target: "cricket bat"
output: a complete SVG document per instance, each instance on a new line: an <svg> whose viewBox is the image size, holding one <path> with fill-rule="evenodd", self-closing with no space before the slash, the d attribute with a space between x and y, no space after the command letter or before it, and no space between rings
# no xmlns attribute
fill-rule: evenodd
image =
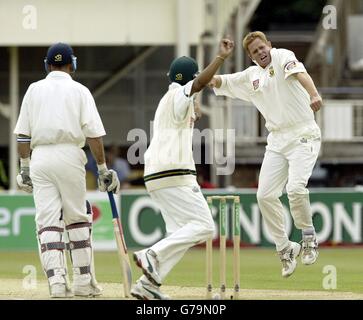
<svg viewBox="0 0 363 320"><path fill-rule="evenodd" d="M130 293L132 281L132 275L131 266L128 254L127 248L124 237L121 222L117 210L114 198L112 192L107 192L109 199L112 212L114 232L117 245L119 259L122 271L124 291L125 297L131 297Z"/></svg>

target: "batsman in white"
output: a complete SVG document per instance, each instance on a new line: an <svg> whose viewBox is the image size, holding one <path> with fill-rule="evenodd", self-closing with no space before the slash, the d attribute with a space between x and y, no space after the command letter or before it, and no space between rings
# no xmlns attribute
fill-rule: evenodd
<svg viewBox="0 0 363 320"><path fill-rule="evenodd" d="M89 203L86 204L86 189L85 172L86 156L83 150L86 138L97 164L99 176L98 181L100 190L119 192L119 183L116 172L106 168L102 136L106 134L91 93L86 87L72 79L71 74L76 71L76 59L70 46L59 42L49 48L44 63L48 74L45 79L32 83L24 96L18 120L14 132L17 136L20 165L20 172L16 179L20 189L33 194L36 210L35 217L41 263L49 283L50 296L56 298L79 296L91 296L100 295L101 291L97 284L94 267L91 231L92 227L92 216ZM73 269L73 290L68 280L66 259L64 252L67 246L69 250ZM69 243L66 245L63 235L64 227L68 234Z"/></svg>
<svg viewBox="0 0 363 320"><path fill-rule="evenodd" d="M138 299L164 299L168 298L160 290L160 286L167 275L183 256L188 249L212 236L214 231L214 223L206 201L202 194L196 179L196 171L192 149L192 138L194 123L196 119L194 100L195 93L199 92L207 85L223 62L232 52L235 43L228 39L224 39L220 42L218 56L198 75L198 66L195 60L184 56L176 59L170 64L169 77L171 83L167 92L160 101L156 111L153 126L153 135L150 145L145 154L145 162L144 181L149 194L160 210L166 226L167 236L149 248L134 253L134 260L144 273L131 290L131 294Z"/></svg>
<svg viewBox="0 0 363 320"><path fill-rule="evenodd" d="M301 244L290 241L285 230L284 221L283 207L279 199L285 186L287 191L291 212L296 227L302 231L302 252L301 259L303 264L308 265L314 263L318 256L316 236L313 224L308 191L306 187L319 153L321 142L321 135L320 130L314 119L314 112L318 111L322 105L322 101L312 80L302 63L297 60L293 52L285 49L272 48L270 42L262 32L250 32L243 40L243 47L256 65L252 66L241 72L231 74L215 76L210 84L216 95L222 95L252 102L262 114L266 121L266 127L269 132L266 149L260 172L257 196L258 204L268 229L274 240L282 263L282 276L287 277L293 273L297 264L296 259L301 250Z"/></svg>

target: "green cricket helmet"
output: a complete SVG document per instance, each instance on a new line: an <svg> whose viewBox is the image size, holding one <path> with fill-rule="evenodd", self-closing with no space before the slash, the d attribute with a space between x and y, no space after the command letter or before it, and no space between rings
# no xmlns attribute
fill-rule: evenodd
<svg viewBox="0 0 363 320"><path fill-rule="evenodd" d="M184 85L195 78L198 73L198 65L196 61L192 58L184 56L172 60L174 61L171 63L169 71L167 75L168 75L171 82L175 82L181 85Z"/></svg>

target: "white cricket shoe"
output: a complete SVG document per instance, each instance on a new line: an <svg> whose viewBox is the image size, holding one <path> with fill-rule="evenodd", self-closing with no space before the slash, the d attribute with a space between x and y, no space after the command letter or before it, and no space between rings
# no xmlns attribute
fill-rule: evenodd
<svg viewBox="0 0 363 320"><path fill-rule="evenodd" d="M160 290L159 286L154 285L151 283L146 283L145 281L139 280L138 280L131 290L131 295L136 298L140 300L170 300L170 296L163 294Z"/></svg>
<svg viewBox="0 0 363 320"><path fill-rule="evenodd" d="M301 260L304 265L310 265L316 262L317 258L318 258L319 252L317 251L318 245L315 235L303 235L302 244L302 251Z"/></svg>
<svg viewBox="0 0 363 320"><path fill-rule="evenodd" d="M50 286L50 297L53 298L69 298L74 296L72 292L65 287L67 286L63 283L55 283Z"/></svg>
<svg viewBox="0 0 363 320"><path fill-rule="evenodd" d="M301 248L301 244L294 242L290 242L290 245L286 248L281 251L278 252L282 263L282 276L284 277L288 277L293 273L296 268L297 264L296 258L299 256Z"/></svg>
<svg viewBox="0 0 363 320"><path fill-rule="evenodd" d="M144 274L151 283L157 286L160 286L162 282L158 272L158 262L156 256L156 254L150 249L143 249L145 250L138 251L133 253L133 258L137 266L142 269L142 270Z"/></svg>
<svg viewBox="0 0 363 320"><path fill-rule="evenodd" d="M102 295L102 288L96 285L89 284L83 285L78 285L74 284L74 294L75 296L90 297L94 297Z"/></svg>

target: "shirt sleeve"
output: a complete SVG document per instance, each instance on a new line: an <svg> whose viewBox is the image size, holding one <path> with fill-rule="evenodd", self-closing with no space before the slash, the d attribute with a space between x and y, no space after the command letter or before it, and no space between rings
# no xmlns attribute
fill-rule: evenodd
<svg viewBox="0 0 363 320"><path fill-rule="evenodd" d="M31 93L31 89L32 87L30 86L24 96L20 110L19 116L14 130L13 133L17 135L22 134L22 135L31 136L31 132L29 114L29 106Z"/></svg>
<svg viewBox="0 0 363 320"><path fill-rule="evenodd" d="M176 119L176 120L181 121L183 120L186 114L191 101L193 99L194 93L191 97L190 94L193 84L193 80L182 86L178 88L174 97L174 115Z"/></svg>
<svg viewBox="0 0 363 320"><path fill-rule="evenodd" d="M89 90L85 88L84 92L84 96L81 114L81 125L82 131L85 137L93 138L100 137L106 135L102 121L99 114L93 97Z"/></svg>
<svg viewBox="0 0 363 320"><path fill-rule="evenodd" d="M302 72L306 72L306 70L303 64L304 63L299 62L293 52L289 50L281 50L280 57L280 64L284 71L285 77L286 80L290 75Z"/></svg>
<svg viewBox="0 0 363 320"><path fill-rule="evenodd" d="M251 89L252 87L248 81L248 77L247 70L232 74L220 75L221 79L221 84L220 88L213 88L214 92L217 96L226 96L232 98L238 98L243 100L250 101Z"/></svg>

